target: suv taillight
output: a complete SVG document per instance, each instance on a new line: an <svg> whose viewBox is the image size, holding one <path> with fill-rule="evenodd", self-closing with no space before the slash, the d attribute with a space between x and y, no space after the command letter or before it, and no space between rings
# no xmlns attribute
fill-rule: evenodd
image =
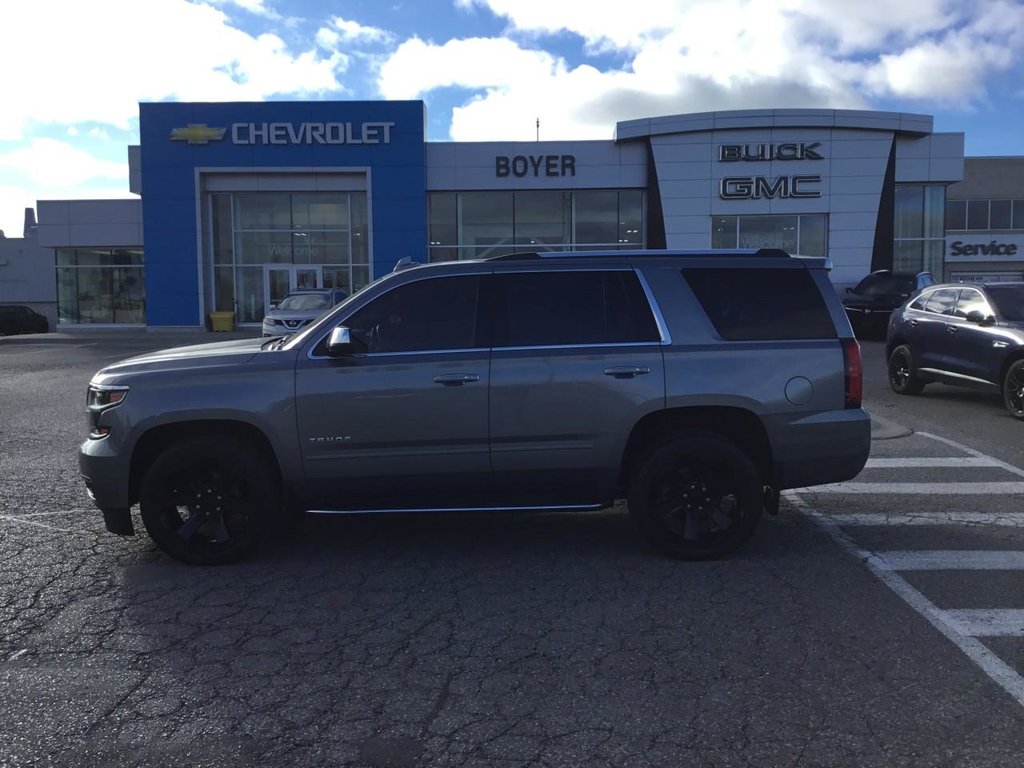
<svg viewBox="0 0 1024 768"><path fill-rule="evenodd" d="M845 339L841 341L843 351L844 367L845 408L858 408L862 405L863 383L863 367L860 347L858 342L854 339Z"/></svg>

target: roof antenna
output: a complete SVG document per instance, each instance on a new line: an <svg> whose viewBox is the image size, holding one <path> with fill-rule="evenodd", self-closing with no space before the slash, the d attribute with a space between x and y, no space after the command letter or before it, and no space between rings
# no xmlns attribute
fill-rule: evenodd
<svg viewBox="0 0 1024 768"><path fill-rule="evenodd" d="M540 121L539 116L536 120L536 141L539 142L539 135Z"/></svg>

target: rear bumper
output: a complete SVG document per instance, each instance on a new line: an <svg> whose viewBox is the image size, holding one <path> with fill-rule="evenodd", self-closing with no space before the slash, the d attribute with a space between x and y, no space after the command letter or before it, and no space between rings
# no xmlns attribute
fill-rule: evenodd
<svg viewBox="0 0 1024 768"><path fill-rule="evenodd" d="M776 481L780 490L839 482L851 479L861 472L870 453L871 424L869 415L861 408L822 412L806 416L788 416L768 417L766 421L775 461Z"/></svg>

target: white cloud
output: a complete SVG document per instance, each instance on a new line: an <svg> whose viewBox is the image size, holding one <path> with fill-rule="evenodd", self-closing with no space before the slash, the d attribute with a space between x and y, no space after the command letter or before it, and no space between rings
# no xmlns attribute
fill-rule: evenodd
<svg viewBox="0 0 1024 768"><path fill-rule="evenodd" d="M380 84L382 95L388 99L412 99L438 87L457 85L469 88L507 88L515 86L528 87L532 84L540 86L546 79L564 74L565 63L545 52L524 50L510 40L484 38L453 40L438 46L414 37L400 45L381 67Z"/></svg>
<svg viewBox="0 0 1024 768"><path fill-rule="evenodd" d="M98 4L73 0L36 0L30 3L13 3L4 9L5 43L0 48L0 71L8 73L0 87L0 140L18 140L32 124L93 122L125 129L132 127L139 101L174 99L204 101L259 100L279 94L313 95L340 89L338 77L346 62L339 54L326 56L315 48L297 53L290 50L279 36L268 34L254 36L230 26L223 12L211 6L179 0L106 0ZM46 55L39 48L41 31L45 31Z"/></svg>
<svg viewBox="0 0 1024 768"><path fill-rule="evenodd" d="M123 181L122 195L128 196L127 183L128 176L127 155L124 163L101 160L86 152L67 143L47 138L36 138L27 145L0 155L0 168L18 172L37 184L47 187L67 187L98 179Z"/></svg>
<svg viewBox="0 0 1024 768"><path fill-rule="evenodd" d="M390 32L380 28L362 25L357 22L335 16L330 19L328 26L317 31L317 42L328 48L333 48L343 43L356 44L387 44L392 42L394 38Z"/></svg>
<svg viewBox="0 0 1024 768"><path fill-rule="evenodd" d="M516 44L507 39L454 41L435 46L415 39L402 44L380 71L382 93L395 97L425 96L438 87L460 86L477 92L452 114L452 139L533 139L533 120L542 117L541 138L607 137L616 121L652 115L726 109L785 107L869 108L872 97L918 100L924 110L937 103L967 105L984 100L990 76L1013 66L1024 41L1024 4L1010 0L916 0L907 4L883 0L634 0L626 5L577 0L456 0L465 9L484 7L507 20ZM556 34L577 34L592 51L617 51L627 62L621 69L602 72L587 66L572 66L539 48Z"/></svg>

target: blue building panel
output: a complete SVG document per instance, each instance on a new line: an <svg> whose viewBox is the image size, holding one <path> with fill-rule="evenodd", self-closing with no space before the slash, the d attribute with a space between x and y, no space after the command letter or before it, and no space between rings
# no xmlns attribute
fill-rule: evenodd
<svg viewBox="0 0 1024 768"><path fill-rule="evenodd" d="M147 323L154 326L201 325L203 309L200 266L197 169L295 169L300 172L336 168L369 168L371 183L371 216L374 275L389 271L402 255L425 259L427 238L426 197L425 109L422 101L385 102L141 103L140 108L141 165L146 275Z"/></svg>

